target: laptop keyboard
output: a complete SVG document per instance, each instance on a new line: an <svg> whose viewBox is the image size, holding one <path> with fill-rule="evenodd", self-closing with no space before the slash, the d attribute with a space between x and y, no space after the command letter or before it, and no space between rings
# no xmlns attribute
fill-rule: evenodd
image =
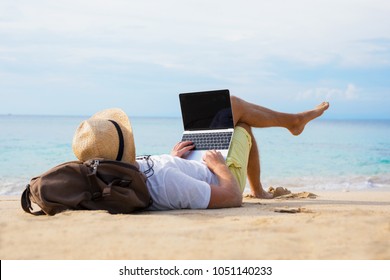
<svg viewBox="0 0 390 280"><path fill-rule="evenodd" d="M229 148L230 140L232 136L232 132L215 132L211 133L201 133L187 134L183 134L182 141L192 141L195 145L195 150L216 150L227 149Z"/></svg>

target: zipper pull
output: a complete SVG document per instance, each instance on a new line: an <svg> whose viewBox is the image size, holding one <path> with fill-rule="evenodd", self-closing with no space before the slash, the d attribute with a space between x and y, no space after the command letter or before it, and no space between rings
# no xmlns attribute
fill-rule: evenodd
<svg viewBox="0 0 390 280"><path fill-rule="evenodd" d="M96 174L97 170L98 165L99 167L100 161L96 159L91 161L91 165L90 166L92 170L92 174Z"/></svg>

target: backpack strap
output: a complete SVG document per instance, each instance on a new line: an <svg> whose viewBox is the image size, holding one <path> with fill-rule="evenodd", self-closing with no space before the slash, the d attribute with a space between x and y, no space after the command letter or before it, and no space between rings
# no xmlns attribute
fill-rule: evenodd
<svg viewBox="0 0 390 280"><path fill-rule="evenodd" d="M45 212L41 210L39 211L32 212L33 209L31 205L30 194L31 193L30 189L30 185L28 184L26 187L26 188L22 194L21 199L21 205L24 211L33 215L37 216L41 215L45 215Z"/></svg>

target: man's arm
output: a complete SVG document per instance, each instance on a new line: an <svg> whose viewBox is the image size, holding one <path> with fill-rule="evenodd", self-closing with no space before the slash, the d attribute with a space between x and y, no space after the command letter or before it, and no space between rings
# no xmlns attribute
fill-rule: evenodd
<svg viewBox="0 0 390 280"><path fill-rule="evenodd" d="M241 206L242 202L242 195L239 189L238 183L235 178L226 165L223 157L221 153L216 151L207 151L203 159L210 170L217 176L219 181L219 185L211 185L211 191L210 200L208 208L218 208L237 207Z"/></svg>
<svg viewBox="0 0 390 280"><path fill-rule="evenodd" d="M239 189L238 183L235 178L226 165L225 161L223 157L220 152L212 151L207 151L203 159L209 169L218 177L219 185L210 185L211 191L210 200L208 208L218 208L237 207L241 206L242 202L242 195ZM180 142L171 150L171 155L181 157L190 150L194 148L193 143L189 141Z"/></svg>

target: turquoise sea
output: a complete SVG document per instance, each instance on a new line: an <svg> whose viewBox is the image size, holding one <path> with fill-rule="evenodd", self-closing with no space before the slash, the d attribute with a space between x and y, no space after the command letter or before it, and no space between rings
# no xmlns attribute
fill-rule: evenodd
<svg viewBox="0 0 390 280"><path fill-rule="evenodd" d="M255 129L254 132L260 149L263 187L282 186L292 189L312 191L319 190L338 190L347 191L390 187L390 120L319 120L312 121L300 136L294 137L287 130L279 128ZM31 178L42 173L52 167L63 162L75 159L71 146L73 134L80 122L87 117L51 116L30 116L2 115L0 121L0 195L19 195ZM180 118L158 118L132 117L131 121L133 126L138 155L169 153L170 149L181 138L182 126Z"/></svg>

